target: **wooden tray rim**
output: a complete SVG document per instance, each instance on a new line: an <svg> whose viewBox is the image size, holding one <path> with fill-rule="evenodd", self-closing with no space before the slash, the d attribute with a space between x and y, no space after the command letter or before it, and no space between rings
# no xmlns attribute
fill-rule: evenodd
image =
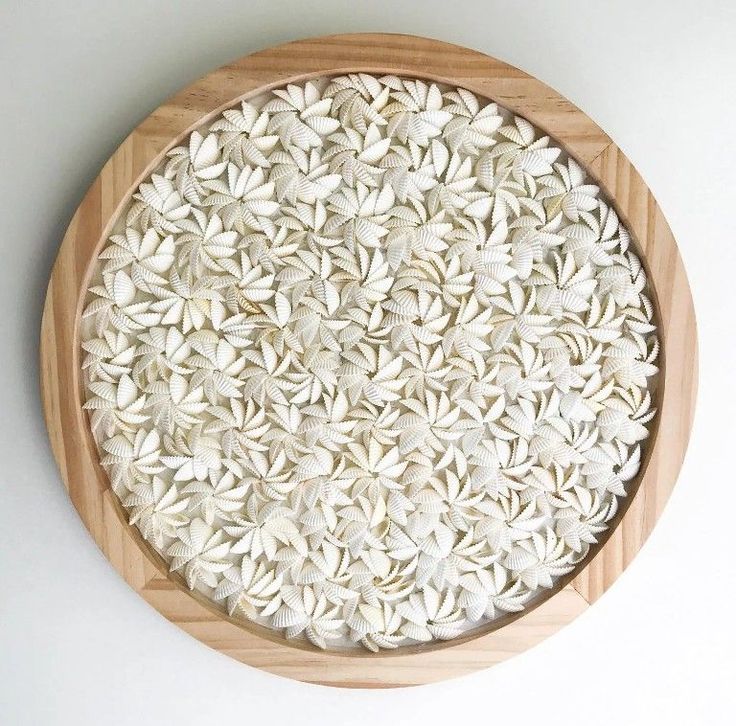
<svg viewBox="0 0 736 726"><path fill-rule="evenodd" d="M697 348L694 311L685 273L673 236L653 196L628 160L599 127L571 103L533 77L484 54L433 40L404 35L351 34L297 41L254 53L208 74L160 106L133 131L105 165L73 217L52 271L41 326L41 382L44 411L54 454L73 503L97 544L127 582L163 615L210 646L254 666L300 680L339 686L394 686L431 682L486 667L533 645L572 620L611 585L644 543L673 487L686 447L692 421L697 381ZM599 183L633 233L653 287L660 319L664 364L658 389L659 423L650 440L635 494L628 497L601 547L595 549L575 576L563 579L538 605L453 641L373 654L322 651L281 638L276 632L227 617L201 595L189 592L180 577L168 575L165 563L130 525L102 470L81 403L78 332L81 309L96 252L104 243L116 218L140 182L156 168L164 154L195 129L236 102L269 89L313 77L358 71L412 76L464 87L527 118L565 148ZM679 330L671 336L670 326L677 321Z"/></svg>

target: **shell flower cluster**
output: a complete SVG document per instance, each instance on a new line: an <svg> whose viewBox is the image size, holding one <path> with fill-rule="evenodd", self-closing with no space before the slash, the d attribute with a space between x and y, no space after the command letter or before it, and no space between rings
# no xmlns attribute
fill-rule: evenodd
<svg viewBox="0 0 736 726"><path fill-rule="evenodd" d="M645 273L616 214L578 165L528 122L466 91L416 80L353 74L288 86L226 111L208 127L192 133L138 189L98 258L83 317L83 362L87 408L103 466L131 522L180 577L232 614L323 647L395 648L404 644L448 639L505 614L520 611L576 567L606 529L638 468L651 419L658 341Z"/></svg>

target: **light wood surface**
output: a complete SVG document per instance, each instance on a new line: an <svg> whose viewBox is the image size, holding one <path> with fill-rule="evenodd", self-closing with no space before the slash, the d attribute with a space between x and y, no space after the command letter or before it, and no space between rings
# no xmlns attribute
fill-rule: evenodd
<svg viewBox="0 0 736 726"><path fill-rule="evenodd" d="M519 70L480 53L433 40L401 35L355 34L300 41L255 53L217 70L171 98L135 129L110 159L85 196L66 233L49 283L41 330L41 380L44 409L53 450L70 497L97 544L129 585L172 622L213 648L253 666L299 680L345 687L387 687L426 683L468 673L493 664L530 647L571 621L612 584L645 542L674 485L685 452L692 421L697 379L697 346L694 313L685 271L671 232L649 189L624 155L592 120L553 90ZM101 467L82 406L78 332L80 311L94 260L117 215L139 183L158 164L162 154L198 126L238 100L291 81L350 70L423 77L463 87L495 101L526 118L552 136L596 178L632 231L646 266L658 306L663 369L658 384L659 414L634 495L626 498L606 541L593 551L581 570L558 584L548 598L518 616L509 617L485 630L445 644L415 647L379 654L340 654L286 641L273 632L226 617L202 596L190 593L179 577L169 575L165 564L129 525Z"/></svg>

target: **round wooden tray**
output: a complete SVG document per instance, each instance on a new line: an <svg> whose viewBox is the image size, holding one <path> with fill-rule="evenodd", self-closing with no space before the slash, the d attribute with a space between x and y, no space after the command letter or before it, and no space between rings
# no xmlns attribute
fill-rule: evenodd
<svg viewBox="0 0 736 726"><path fill-rule="evenodd" d="M73 217L54 265L46 298L41 331L41 381L45 416L53 450L71 499L97 544L129 585L162 614L202 642L241 661L277 674L314 683L351 687L388 687L432 682L482 669L534 645L579 615L609 587L637 553L656 522L673 487L683 459L691 427L697 383L697 348L694 312L686 275L674 238L652 194L630 162L605 133L579 109L537 79L484 54L434 40L401 35L355 34L303 40L258 52L216 70L167 101L135 129L104 166ZM190 592L128 522L101 466L82 405L79 334L80 313L93 263L116 218L140 182L158 165L164 153L201 125L241 99L300 79L356 71L421 77L469 89L528 119L566 149L596 179L633 235L648 273L658 311L662 349L657 397L658 419L639 475L604 540L570 578L563 579L540 604L453 641L377 654L327 652L282 639L276 632L226 617L203 596Z"/></svg>

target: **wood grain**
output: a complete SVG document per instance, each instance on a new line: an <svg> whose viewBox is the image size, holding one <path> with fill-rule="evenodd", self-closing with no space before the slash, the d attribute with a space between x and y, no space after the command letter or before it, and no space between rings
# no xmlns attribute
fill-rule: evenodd
<svg viewBox="0 0 736 726"><path fill-rule="evenodd" d="M686 275L674 238L652 194L626 157L591 119L556 92L521 71L480 53L437 41L402 35L356 34L299 41L252 54L215 71L172 97L135 129L105 165L76 212L63 241L49 284L41 329L41 381L44 409L52 447L71 499L97 544L131 587L171 621L206 644L247 664L302 681L349 687L382 687L420 684L457 676L491 665L534 645L573 619L608 588L638 552L660 514L676 480L690 433L697 382L697 346L694 313ZM156 167L163 154L193 130L238 100L289 82L349 70L423 77L463 87L502 104L549 133L597 179L629 227L642 254L656 296L664 361L658 389L660 416L632 497L628 497L606 541L590 555L581 571L563 581L533 608L458 640L373 655L326 652L284 640L276 633L226 617L201 595L190 593L178 577L169 575L164 562L129 525L102 469L82 406L78 329L81 308L95 256L138 183Z"/></svg>

